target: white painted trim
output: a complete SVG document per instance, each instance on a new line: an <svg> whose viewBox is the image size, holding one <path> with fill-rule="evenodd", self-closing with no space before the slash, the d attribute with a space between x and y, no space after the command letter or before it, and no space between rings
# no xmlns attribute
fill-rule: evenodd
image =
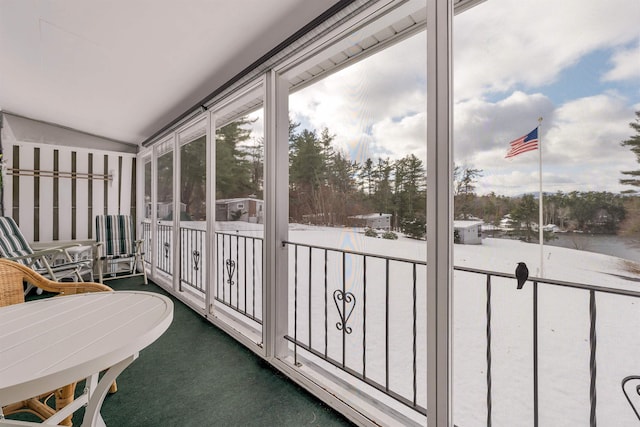
<svg viewBox="0 0 640 427"><path fill-rule="evenodd" d="M208 115L204 116L199 116L188 122L176 130L176 135L177 135L176 139L178 142L178 146L180 147L198 138L193 138L185 139L184 141L180 141L180 134L184 133L192 129L196 129L199 126L205 127L205 132L207 131L206 127L206 123L208 118Z"/></svg>
<svg viewBox="0 0 640 427"><path fill-rule="evenodd" d="M135 217L136 225L136 239L142 239L142 224L145 219L145 182L144 178L145 168L145 163L152 160L149 152L145 150L144 154L138 155L136 162L136 175L135 179L136 191L136 198L135 202L136 206L136 219ZM146 268L143 260L142 264L144 268Z"/></svg>
<svg viewBox="0 0 640 427"><path fill-rule="evenodd" d="M192 298L187 297L184 292L179 292L173 289L172 285L167 281L158 277L148 277L154 284L162 289L180 301L195 312L201 316L206 318L206 314L202 306L198 305L196 301Z"/></svg>
<svg viewBox="0 0 640 427"><path fill-rule="evenodd" d="M57 124L31 118L5 111L1 111L4 117L4 125L15 128L12 132L19 138L27 139L25 142L39 143L56 147L57 146L67 147L75 149L98 150L103 147L110 147L108 151L113 151L118 153L135 155L138 149L138 144L114 140Z"/></svg>
<svg viewBox="0 0 640 427"><path fill-rule="evenodd" d="M369 426L382 425L373 421L372 419L345 402L335 392L324 387L311 378L302 374L299 370L292 367L291 364L279 359L272 359L270 363L297 384L343 415L358 426Z"/></svg>
<svg viewBox="0 0 640 427"><path fill-rule="evenodd" d="M216 261L217 255L215 229L215 200L216 196L215 189L216 160L214 147L215 141L215 123L213 115L210 111L206 119L206 155L207 159L206 178L206 232L205 251L207 255L203 262L206 263L205 288L205 311L208 315L215 315L214 308L214 293L213 288L216 275Z"/></svg>
<svg viewBox="0 0 640 427"><path fill-rule="evenodd" d="M452 402L452 314L453 230L452 223L453 213L452 180L453 164L452 109L452 46L453 0L427 0L428 25L427 30L427 161L427 257L426 299L427 315L426 321L427 345L427 414L429 427L448 427L453 425Z"/></svg>
<svg viewBox="0 0 640 427"><path fill-rule="evenodd" d="M276 70L288 79L292 78L309 69L314 65L326 60L373 35L398 21L405 16L416 12L425 7L424 0L409 0L402 2L387 1L373 7L364 14L358 15L344 22L324 37L312 44L290 60L278 66ZM393 36L387 40L382 41L381 45L386 47L391 43L401 40L400 36ZM425 27L419 23L416 29L410 31L419 31ZM361 59L360 55L356 55L357 61ZM353 63L352 59L347 61L349 64ZM345 67L341 63L340 68ZM375 51L381 50L378 47Z"/></svg>
<svg viewBox="0 0 640 427"><path fill-rule="evenodd" d="M265 86L267 103L265 109L265 235L263 255L266 282L263 297L264 328L266 354L269 358L286 356L287 352L287 344L284 338L288 331L288 249L282 242L288 240L289 196L289 113L288 109L289 83L275 72L271 71L266 74Z"/></svg>
<svg viewBox="0 0 640 427"><path fill-rule="evenodd" d="M210 103L206 106L218 116L224 115L235 110L240 108L244 105L255 99L260 98L264 100L263 83L263 79L258 79L247 83L235 92L228 94L223 98L217 99L215 103ZM227 122L223 122L217 123L216 128L221 127L236 119L236 117ZM239 113L239 117L247 113Z"/></svg>
<svg viewBox="0 0 640 427"><path fill-rule="evenodd" d="M172 238L171 256L172 266L172 277L174 290L178 291L180 287L180 214L181 210L180 189L180 178L181 174L180 167L180 157L179 134L177 131L173 133L173 174L172 179L173 191L172 200L173 204L172 211L172 228L171 232Z"/></svg>

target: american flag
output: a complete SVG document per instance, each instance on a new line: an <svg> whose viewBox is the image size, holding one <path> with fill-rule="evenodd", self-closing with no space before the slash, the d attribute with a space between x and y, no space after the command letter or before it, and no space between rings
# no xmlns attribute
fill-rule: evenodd
<svg viewBox="0 0 640 427"><path fill-rule="evenodd" d="M510 158L520 154L526 152L538 149L538 129L537 127L526 135L519 138L511 142L510 143L510 147L505 157L506 158Z"/></svg>

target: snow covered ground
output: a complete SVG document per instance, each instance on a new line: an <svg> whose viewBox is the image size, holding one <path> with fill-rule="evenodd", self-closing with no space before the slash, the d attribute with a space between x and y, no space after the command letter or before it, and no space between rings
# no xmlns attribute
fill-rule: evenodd
<svg viewBox="0 0 640 427"><path fill-rule="evenodd" d="M387 364L390 389L413 400L413 263L389 262L389 288L385 260L368 257L365 266L362 256L346 255L343 262L342 253L329 251L327 257L326 293L324 251L313 249L309 263L309 249L298 247L298 261L295 270L294 249L291 245L289 276L290 335L339 362L354 370L383 385L386 381ZM589 425L589 387L589 291L539 284L539 407L540 425L565 426ZM533 426L533 343L532 286L530 282L521 290L516 290L515 280L492 277L492 421L497 426ZM622 391L621 382L624 377L640 373L640 299L597 293L597 420L599 425L634 426L639 422ZM462 427L486 425L486 275L455 271L454 279L454 423ZM640 292L640 277L626 270L622 259L559 247L544 246L544 278ZM425 262L426 242L402 237L395 241L366 237L360 230L291 224L289 240L294 242ZM539 276L540 251L538 245L503 239L484 239L482 245L454 245L454 265L512 274L518 261L528 263L531 276ZM425 407L426 358L425 265L416 264L417 403ZM342 290L344 276L344 288L356 298L347 324L353 331L345 336L339 328L341 303L336 306L333 295L336 289ZM218 230L262 235L260 225L234 222L218 224Z"/></svg>
<svg viewBox="0 0 640 427"><path fill-rule="evenodd" d="M589 424L589 292L540 284L539 289L539 405L540 425L577 426ZM533 342L532 287L529 283L523 290L517 291L514 279L492 278L492 418L494 425L523 426L533 425ZM621 381L626 376L640 373L640 301L629 297L597 294L597 419L600 425L637 425L638 421L622 392ZM486 276L457 271L454 275L454 420L457 426L486 426ZM391 262L389 308L389 359L390 388L411 399L412 393L413 283L411 266ZM639 291L639 282L620 277L640 278L624 270L621 258L557 247L544 246L544 278ZM290 241L422 261L426 260L426 243L402 237L394 241L366 237L357 230L291 225ZM484 239L482 245L454 245L454 265L513 274L517 262L526 261L533 277L539 275L540 251L538 245L503 239ZM371 259L367 261L366 346L366 376L385 384L385 264ZM363 264L360 258L347 256L346 289L352 291L357 302L349 322L354 331L346 338L346 365L362 373ZM312 346L324 347L323 258L313 253L312 270ZM417 266L417 347L418 385L426 381L424 282L425 267ZM308 254L300 247L298 267L298 339L308 342L308 321L304 314L308 311ZM342 344L341 335L334 326L339 319L332 297L328 294L329 356L341 361ZM340 255L329 259L329 291L341 287L342 271ZM425 406L426 398L418 386L418 402Z"/></svg>

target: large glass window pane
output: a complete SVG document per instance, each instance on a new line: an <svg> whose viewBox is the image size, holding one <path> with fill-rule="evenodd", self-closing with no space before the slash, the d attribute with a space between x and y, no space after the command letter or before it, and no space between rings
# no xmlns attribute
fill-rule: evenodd
<svg viewBox="0 0 640 427"><path fill-rule="evenodd" d="M304 365L323 366L334 375L353 384L364 395L370 395L424 422L426 370L425 310L426 252L426 34L421 32L290 95L289 241L289 337L294 357Z"/></svg>
<svg viewBox="0 0 640 427"><path fill-rule="evenodd" d="M152 167L151 158L144 159L144 218L150 219L152 215L151 205L152 201L152 190L151 186L152 182Z"/></svg>
<svg viewBox="0 0 640 427"><path fill-rule="evenodd" d="M181 146L180 151L180 169L181 173L180 186L181 208L181 220L190 221L206 221L206 137L204 134Z"/></svg>
<svg viewBox="0 0 640 427"><path fill-rule="evenodd" d="M205 122L202 121L179 133L180 159L180 259L180 279L181 289L192 291L203 301L205 289L206 267L205 235L206 231L206 171L207 166L206 143L206 131Z"/></svg>
<svg viewBox="0 0 640 427"><path fill-rule="evenodd" d="M144 211L142 225L142 235L144 255L143 256L145 262L150 263L152 254L151 247L151 229L152 207L152 158L149 156L142 160L143 164L144 196Z"/></svg>
<svg viewBox="0 0 640 427"><path fill-rule="evenodd" d="M260 109L217 127L215 136L216 166L215 186L216 192L215 209L216 233L217 269L214 294L219 313L226 313L231 321L240 322L245 328L249 337L258 343L262 342L262 331L263 249L265 204L264 203L264 139L263 110Z"/></svg>
<svg viewBox="0 0 640 427"><path fill-rule="evenodd" d="M640 240L633 233L639 221L636 186L623 184L620 179L635 178L622 172L639 170L638 159L630 149L637 146L640 103L640 3L634 0L547 3L531 0L518 1L494 0L482 3L455 17L454 46L455 229L454 320L454 420L457 425L531 425L536 418L541 425L596 425L618 425L637 425L638 419L621 388L624 377L639 374L635 355L640 351L640 315L637 297L612 295L619 289L637 289L640 257ZM529 277L520 290L514 276L519 261L527 264ZM620 145L635 138L631 145Z"/></svg>
<svg viewBox="0 0 640 427"><path fill-rule="evenodd" d="M156 262L158 270L167 274L172 274L172 259L174 251L172 239L173 222L173 188L174 178L173 157L174 153L173 148L173 140L169 140L158 147L157 164L157 182L156 209L158 222L157 225L157 251Z"/></svg>

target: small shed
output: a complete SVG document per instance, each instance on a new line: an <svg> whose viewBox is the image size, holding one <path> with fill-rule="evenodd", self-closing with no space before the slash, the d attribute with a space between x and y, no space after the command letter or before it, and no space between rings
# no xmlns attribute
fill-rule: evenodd
<svg viewBox="0 0 640 427"><path fill-rule="evenodd" d="M476 221L454 220L454 243L467 244L482 244L482 221Z"/></svg>

